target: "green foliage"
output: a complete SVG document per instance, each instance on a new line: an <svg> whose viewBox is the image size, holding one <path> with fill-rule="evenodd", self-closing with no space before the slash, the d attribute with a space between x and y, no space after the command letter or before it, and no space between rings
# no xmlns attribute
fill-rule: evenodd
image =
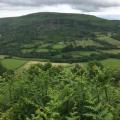
<svg viewBox="0 0 120 120"><path fill-rule="evenodd" d="M91 78L96 76L98 74L99 70L102 70L103 68L103 66L100 62L94 61L90 62L88 64L87 70L88 68L88 73Z"/></svg>
<svg viewBox="0 0 120 120"><path fill-rule="evenodd" d="M74 64L76 65L72 68L72 72L77 75L83 75L85 71L83 67L78 64Z"/></svg>
<svg viewBox="0 0 120 120"><path fill-rule="evenodd" d="M111 106L103 105L100 103L97 104L93 102L92 102L88 104L90 105L89 106L85 106L88 112L89 113L85 113L84 116L89 119L94 120L113 120L113 115L111 110Z"/></svg>
<svg viewBox="0 0 120 120"><path fill-rule="evenodd" d="M52 64L50 63L45 63L47 64L43 65L42 70L46 71L52 67Z"/></svg>
<svg viewBox="0 0 120 120"><path fill-rule="evenodd" d="M37 109L36 105L29 100L25 98L23 98L19 100L18 103L14 104L14 106L12 106L12 107L8 109L8 110L5 114L4 113L2 117L4 117L1 119L6 120L8 119L13 120L26 120L26 117L28 117L32 118L32 114L35 114L35 110Z"/></svg>
<svg viewBox="0 0 120 120"><path fill-rule="evenodd" d="M115 70L117 71L113 72L114 82L115 83L117 84L120 83L120 70Z"/></svg>
<svg viewBox="0 0 120 120"><path fill-rule="evenodd" d="M66 120L80 120L78 110L77 112L77 108L75 104L73 108L72 107L72 112L71 112L69 117L66 117Z"/></svg>
<svg viewBox="0 0 120 120"><path fill-rule="evenodd" d="M53 66L49 63L42 65L34 65L29 68L19 75L17 75L12 71L5 73L0 79L0 120L119 120L120 118L120 93L119 81L117 85L115 84L115 79L113 75L110 70L103 68L99 62L88 63L88 70L84 69L84 68L77 64L75 66L69 67Z"/></svg>
<svg viewBox="0 0 120 120"><path fill-rule="evenodd" d="M0 61L0 75L4 75L2 74L5 73L7 70L2 64Z"/></svg>

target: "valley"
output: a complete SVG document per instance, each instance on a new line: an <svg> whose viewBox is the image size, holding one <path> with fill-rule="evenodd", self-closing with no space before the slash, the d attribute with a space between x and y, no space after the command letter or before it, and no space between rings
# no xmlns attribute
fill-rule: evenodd
<svg viewBox="0 0 120 120"><path fill-rule="evenodd" d="M120 31L120 23L119 21L107 20L88 15L78 14L74 14L52 13L34 13L36 14L31 14L26 16L0 19L0 54L5 54L11 56L9 57L15 56L23 58L31 58L42 59L43 62L45 59L52 62L65 63L67 62L70 63L88 62L93 60L97 60L114 59L120 59L120 39L119 35Z"/></svg>
<svg viewBox="0 0 120 120"><path fill-rule="evenodd" d="M50 13L45 12L46 13L36 13L18 17L4 18L0 18L0 120L120 120L120 21L114 20L108 20L89 15L79 14Z"/></svg>

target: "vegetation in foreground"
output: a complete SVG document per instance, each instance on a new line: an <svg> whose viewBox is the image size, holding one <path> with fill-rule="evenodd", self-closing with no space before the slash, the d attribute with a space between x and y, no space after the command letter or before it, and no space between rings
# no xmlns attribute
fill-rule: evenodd
<svg viewBox="0 0 120 120"><path fill-rule="evenodd" d="M100 63L96 62L92 62L87 65L87 70L82 67L78 64L68 68L60 66L53 66L49 63L42 65L40 64L31 66L29 69L18 75L17 75L12 71L6 71L1 64L0 69L5 71L1 72L0 85L0 120L120 120L120 72L111 71L103 67Z"/></svg>

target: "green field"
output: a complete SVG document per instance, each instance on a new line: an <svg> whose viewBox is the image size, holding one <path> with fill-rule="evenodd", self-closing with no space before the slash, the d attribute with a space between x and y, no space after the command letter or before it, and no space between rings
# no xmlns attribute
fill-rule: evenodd
<svg viewBox="0 0 120 120"><path fill-rule="evenodd" d="M38 63L46 63L45 60L39 59L32 59L18 58L10 58L12 59L8 58L3 58L7 56L4 55L2 55L0 56L1 62L2 64L5 68L14 70L26 65L28 62L34 63L33 64L37 62ZM114 59L111 58L103 60L100 61L104 66L109 68L112 69L119 69L120 67L120 59ZM86 51L82 52L81 50L81 52L77 51L75 52L76 54L71 53L73 52L67 54L75 55L73 56L77 57L76 56L84 55L88 55L96 52L90 52ZM87 62L82 62L79 64L83 64L83 66L86 66ZM56 63L59 64L64 65L64 63ZM54 64L56 64L55 62Z"/></svg>
<svg viewBox="0 0 120 120"><path fill-rule="evenodd" d="M103 60L102 63L103 65L112 69L120 69L120 59L105 59L107 60Z"/></svg>
<svg viewBox="0 0 120 120"><path fill-rule="evenodd" d="M65 45L63 44L55 44L54 46L53 44L53 49L61 49L65 47Z"/></svg>
<svg viewBox="0 0 120 120"><path fill-rule="evenodd" d="M113 45L118 46L116 47L120 48L119 45L120 47L120 41L115 39L111 38L111 36L100 35L99 37L98 35L98 39L106 42Z"/></svg>
<svg viewBox="0 0 120 120"><path fill-rule="evenodd" d="M3 66L7 68L8 69L12 69L13 70L18 68L25 64L27 61L26 60L18 59L3 59L1 62Z"/></svg>
<svg viewBox="0 0 120 120"><path fill-rule="evenodd" d="M105 53L109 53L112 54L110 53L115 54L120 54L120 49L116 50L118 49L113 49L109 50L103 50L101 51Z"/></svg>

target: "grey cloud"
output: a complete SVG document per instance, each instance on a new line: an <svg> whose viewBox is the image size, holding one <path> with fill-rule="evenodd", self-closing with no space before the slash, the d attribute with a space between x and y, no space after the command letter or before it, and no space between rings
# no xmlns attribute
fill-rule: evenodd
<svg viewBox="0 0 120 120"><path fill-rule="evenodd" d="M43 5L51 5L62 4L66 4L70 5L75 9L86 11L91 11L89 12L95 11L99 11L99 9L104 8L118 6L120 6L120 1L118 0L0 0L0 3L1 9L6 9L8 7L26 6L27 8L27 6L30 7L39 7ZM1 5L4 4L3 6Z"/></svg>

